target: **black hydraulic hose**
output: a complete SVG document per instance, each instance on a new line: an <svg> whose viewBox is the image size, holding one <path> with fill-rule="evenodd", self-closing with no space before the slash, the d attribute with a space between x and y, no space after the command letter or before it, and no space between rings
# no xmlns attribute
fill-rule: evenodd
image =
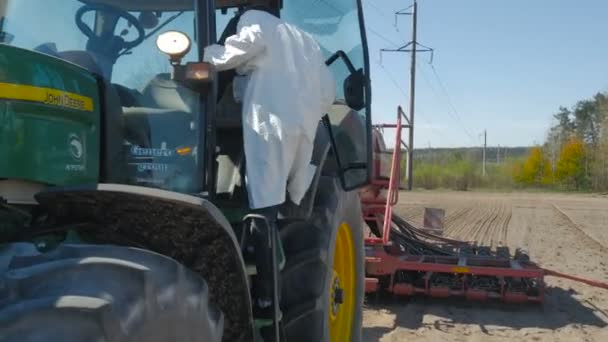
<svg viewBox="0 0 608 342"><path fill-rule="evenodd" d="M415 250L421 252L425 250L428 251L433 252L434 255L439 255L452 256L456 254L451 251L435 246L430 243L421 240L417 237L415 233L410 230L399 225L397 225L398 229L393 230L394 237L398 237L399 243L405 246Z"/></svg>
<svg viewBox="0 0 608 342"><path fill-rule="evenodd" d="M431 246L422 242L418 241L414 241L411 239L401 235L400 233L396 233L395 237L393 241L404 247L408 248L410 251L414 251L420 255L450 255L450 253L446 251L435 249ZM433 253L427 253L431 251Z"/></svg>
<svg viewBox="0 0 608 342"><path fill-rule="evenodd" d="M398 234L393 237L393 242L395 242L400 246L405 247L408 251L408 253L412 254L423 255L424 251L419 249L414 245L412 245L408 239ZM412 253L412 252L416 252L417 253Z"/></svg>

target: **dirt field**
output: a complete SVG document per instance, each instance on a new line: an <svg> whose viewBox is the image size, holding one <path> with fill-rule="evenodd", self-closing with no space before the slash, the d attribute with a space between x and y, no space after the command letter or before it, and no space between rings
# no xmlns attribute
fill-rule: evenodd
<svg viewBox="0 0 608 342"><path fill-rule="evenodd" d="M502 243L513 250L517 247L525 247L534 261L549 269L608 282L608 196L513 193L413 192L402 194L397 212L417 225L421 224L423 207L438 207L446 210L446 236L496 245ZM436 300L424 298L401 299L395 303L367 303L364 315L364 341L608 341L608 290L595 289L586 285L552 277L546 277L547 289L544 305L508 306L489 303L474 303L458 300Z"/></svg>

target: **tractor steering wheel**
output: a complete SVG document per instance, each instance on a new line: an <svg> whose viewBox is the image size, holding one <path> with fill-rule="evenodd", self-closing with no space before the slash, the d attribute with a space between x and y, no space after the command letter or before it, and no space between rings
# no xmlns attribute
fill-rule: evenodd
<svg viewBox="0 0 608 342"><path fill-rule="evenodd" d="M122 48L125 49L130 49L142 43L145 38L145 30L137 18L126 11L107 5L97 3L99 4L89 4L85 5L78 10L76 14L76 24L83 33L86 36L90 39L97 39L99 38L87 24L83 20L84 14L91 11L105 12L113 14L120 18L123 18L133 25L138 32L138 36L135 40L128 42L123 41Z"/></svg>

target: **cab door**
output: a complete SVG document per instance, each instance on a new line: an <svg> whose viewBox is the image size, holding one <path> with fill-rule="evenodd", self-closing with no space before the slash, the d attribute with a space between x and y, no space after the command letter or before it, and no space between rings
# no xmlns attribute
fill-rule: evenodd
<svg viewBox="0 0 608 342"><path fill-rule="evenodd" d="M284 0L281 18L312 34L319 43L336 81L336 101L323 120L329 132L336 161L338 166L343 187L348 191L362 187L370 182L372 154L371 145L371 94L369 70L369 61L362 8L360 0L323 0L319 1L301 0Z"/></svg>

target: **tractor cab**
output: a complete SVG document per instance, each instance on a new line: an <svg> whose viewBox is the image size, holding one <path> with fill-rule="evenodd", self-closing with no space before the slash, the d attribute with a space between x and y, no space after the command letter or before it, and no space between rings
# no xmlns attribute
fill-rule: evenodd
<svg viewBox="0 0 608 342"><path fill-rule="evenodd" d="M230 71L216 74L209 65L202 63L204 47L222 41L236 30L237 12L252 1L242 0L0 0L0 43L28 50L73 64L95 76L99 89L99 127L90 127L100 133L99 182L135 185L156 188L234 202L241 206L245 200L243 170L245 166L242 144L240 104L234 99L232 84L235 73ZM265 6L275 10L286 20L309 32L319 41L337 81L337 103L321 127L318 139L333 147L329 153L338 155L334 169L340 170L344 187L354 188L370 179L369 163L371 156L368 146L371 121L369 111L368 63L360 0L323 1L312 4L306 0L267 0ZM48 70L32 70L35 81L50 84L70 83ZM318 165L325 162L327 151L322 148L313 161Z"/></svg>
<svg viewBox="0 0 608 342"><path fill-rule="evenodd" d="M90 340L93 330L109 335L94 339L181 340L231 341L249 341L254 330L278 330L280 320L289 341L348 341L360 334L363 287L363 228L357 189L371 180L371 132L369 67L361 0L0 0L0 243L10 243L0 251L1 276L18 275L0 295L0 314L10 318L10 341L29 332L44 340ZM250 213L246 185L245 169L257 161L245 159L242 133L241 106L234 91L235 72L218 72L203 60L205 48L235 33L239 12L251 4L266 6L290 23L310 33L319 43L335 79L337 97L329 113L320 113L311 162L317 167L311 185L300 204L286 203L279 209L279 231L270 228L267 241L273 245L273 290L275 315L271 321L252 312L252 301L261 289L251 286L258 273L252 262L261 254L243 228L244 216ZM45 317L59 317L61 322L29 327L40 312ZM278 277L291 294L279 302ZM58 329L72 336L84 331L80 338L68 339L52 333ZM37 272L20 278L21 268ZM44 303L33 312L27 303ZM276 313L279 305L285 314L283 319ZM108 329L105 317L115 323Z"/></svg>

